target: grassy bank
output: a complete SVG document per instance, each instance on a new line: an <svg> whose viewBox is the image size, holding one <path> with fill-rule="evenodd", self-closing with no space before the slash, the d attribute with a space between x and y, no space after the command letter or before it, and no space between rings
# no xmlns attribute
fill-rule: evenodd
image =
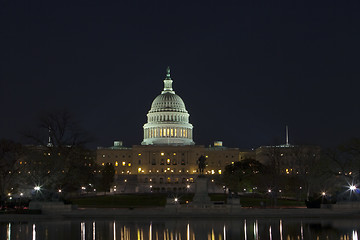
<svg viewBox="0 0 360 240"><path fill-rule="evenodd" d="M114 208L122 208L155 207L161 207L165 206L167 197L173 198L177 197L182 205L192 201L193 194L180 194L176 195L160 194L154 193L152 194L125 194L113 195L99 196L85 197L70 199L70 202L79 206L79 207ZM254 197L246 197L240 197L242 207L247 207L269 207L274 206L274 201L268 198ZM277 206L282 207L303 207L306 205L302 202L292 200L278 199L277 202ZM220 203L226 203L227 195L221 194L210 194L211 200Z"/></svg>

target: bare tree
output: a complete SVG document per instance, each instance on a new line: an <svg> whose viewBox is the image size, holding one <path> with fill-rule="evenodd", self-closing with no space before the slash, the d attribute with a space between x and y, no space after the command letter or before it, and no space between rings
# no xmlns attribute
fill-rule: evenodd
<svg viewBox="0 0 360 240"><path fill-rule="evenodd" d="M85 148L85 144L91 140L86 132L82 130L69 112L65 111L48 113L42 116L39 121L38 130L26 133L25 136L35 144L32 148L31 158L29 159L28 172L30 172L28 180L30 184L42 185L48 192L49 198L56 193L58 189L67 188L68 192L78 188L92 177L95 164L95 158L91 152Z"/></svg>
<svg viewBox="0 0 360 240"><path fill-rule="evenodd" d="M8 193L15 189L17 185L19 177L19 173L22 169L23 165L21 161L25 159L25 148L21 144L8 140L0 140L0 198L2 202L5 199Z"/></svg>

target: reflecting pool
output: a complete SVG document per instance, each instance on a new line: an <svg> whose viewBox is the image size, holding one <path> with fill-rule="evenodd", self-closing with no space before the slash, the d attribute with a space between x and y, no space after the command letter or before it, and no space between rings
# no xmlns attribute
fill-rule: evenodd
<svg viewBox="0 0 360 240"><path fill-rule="evenodd" d="M195 218L196 219L171 219L92 219L76 220L21 222L0 222L0 239L15 240L23 239L42 240L58 240L62 239L69 240L133 240L137 239L142 240L226 240L238 239L251 240L267 239L271 240L314 239L336 239L345 240L352 239L357 240L360 229L360 221L356 219L278 219L274 218L244 219L235 218L229 219Z"/></svg>

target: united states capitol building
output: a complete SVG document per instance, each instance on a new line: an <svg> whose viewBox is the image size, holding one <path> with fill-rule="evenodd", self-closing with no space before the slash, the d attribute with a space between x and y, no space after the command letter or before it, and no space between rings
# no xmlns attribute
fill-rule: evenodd
<svg viewBox="0 0 360 240"><path fill-rule="evenodd" d="M221 141L215 141L213 146L206 147L202 145L196 145L193 139L193 126L189 121L190 115L187 110L184 102L179 95L176 94L172 86L173 82L170 75L170 69L168 68L166 74L163 91L153 101L150 109L147 115L147 122L143 127L144 133L143 140L140 145L135 145L131 147L124 147L121 141L115 141L113 146L105 148L99 147L97 150L97 161L101 166L111 162L115 168L115 182L114 190L121 192L176 192L193 191L193 184L198 174L198 159L202 156L206 157L207 166L205 170L210 180L210 190L215 191L221 190L221 186L217 185L217 181L224 170L225 166L245 158L254 158L255 154L253 151L247 150L242 151L237 148L228 148L223 146Z"/></svg>
<svg viewBox="0 0 360 240"><path fill-rule="evenodd" d="M114 141L113 147L98 147L96 155L97 163L101 165L112 164L115 169L115 182L112 191L123 192L192 192L194 188L193 184L199 174L198 169L198 161L201 156L206 157L206 166L205 173L209 179L209 191L216 192L223 191L219 180L227 165L249 158L257 160L270 167L277 167L280 174L307 174L307 170L319 157L320 148L316 146L290 145L288 139L288 131L286 131L286 144L281 145L261 146L254 150L242 150L223 146L222 141L214 141L213 146L196 145L193 139L193 126L189 120L190 115L186 109L184 101L175 92L172 86L173 82L170 75L170 70L168 67L165 78L163 91L153 101L147 115L147 122L143 127L144 135L141 144L126 148L121 141Z"/></svg>

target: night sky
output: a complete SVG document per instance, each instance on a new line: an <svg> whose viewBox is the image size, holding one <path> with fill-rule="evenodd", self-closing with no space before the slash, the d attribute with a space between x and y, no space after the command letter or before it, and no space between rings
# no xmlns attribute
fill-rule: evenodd
<svg viewBox="0 0 360 240"><path fill-rule="evenodd" d="M141 143L143 136L143 125L152 101L162 90L166 67L170 66L174 90L183 99L190 114L190 121L194 126L194 140L197 144L208 145L215 140L222 140L225 146L248 148L285 142L285 125L289 125L291 144L319 144L323 146L332 146L354 137L360 137L360 2L355 0L339 1L271 1L267 0L251 1L136 1L132 0L120 1L22 1L0 0L0 137L25 142L20 133L36 126L38 116L45 112L64 109L70 111L87 131L95 138L91 146L110 146L114 140L122 140L126 146Z"/></svg>

